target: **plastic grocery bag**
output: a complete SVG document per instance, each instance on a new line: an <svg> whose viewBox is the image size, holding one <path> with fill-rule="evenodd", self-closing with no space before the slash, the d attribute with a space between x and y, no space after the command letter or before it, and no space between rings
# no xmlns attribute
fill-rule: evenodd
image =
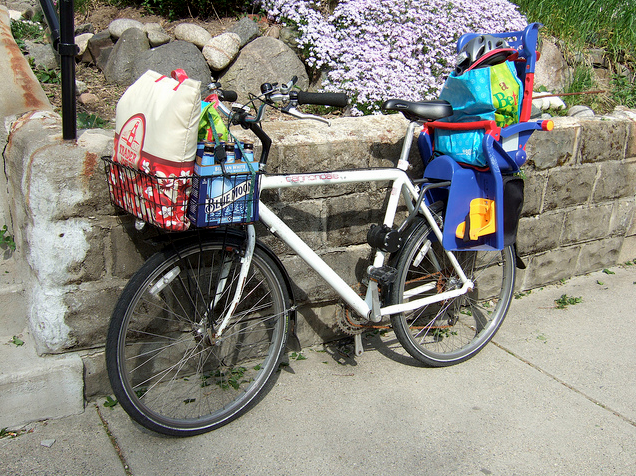
<svg viewBox="0 0 636 476"><path fill-rule="evenodd" d="M452 72L440 93L440 99L450 102L455 114L441 121L451 123L493 120L499 128L518 122L521 113L522 85L516 74L514 66L509 60L494 66L472 69L459 76ZM485 133L483 129L462 131L435 129L435 150L452 157L459 162L477 166L487 166L481 145Z"/></svg>
<svg viewBox="0 0 636 476"><path fill-rule="evenodd" d="M226 141L228 137L228 131L219 112L218 111L215 104L203 102L198 127L198 140L201 141L213 142L215 140L213 130L218 136L219 140Z"/></svg>

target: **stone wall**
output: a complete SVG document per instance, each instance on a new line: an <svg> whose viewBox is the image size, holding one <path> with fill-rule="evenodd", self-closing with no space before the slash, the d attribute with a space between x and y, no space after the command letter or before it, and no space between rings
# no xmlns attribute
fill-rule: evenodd
<svg viewBox="0 0 636 476"><path fill-rule="evenodd" d="M100 157L112 148L112 131L81 131L77 143L62 141L60 116L46 112L26 115L12 124L4 158L11 199L11 212L18 247L23 250L30 270L30 284L27 288L30 326L41 354L81 350L85 358L87 395L109 392L104 374L102 349L110 313L126 281L154 250L134 228L130 216L117 214L109 202ZM519 274L518 290L529 289L636 258L636 224L633 220L636 188L636 116L628 111L614 116L577 121L557 117L554 132L536 132L528 145L526 199L519 234L519 251L529 266ZM270 192L263 197L313 247L352 284L357 282L365 269L369 248L365 243L369 224L378 221L385 196L382 184L361 184L327 188L288 189ZM275 142L267 169L273 173L388 166L398 157L407 123L400 115L334 119L332 127L305 121L266 122L265 129ZM293 280L299 308L299 336L304 346L337 336L335 295L315 273L260 227L259 234L282 259ZM411 157L413 175L421 174L421 164L415 151Z"/></svg>
<svg viewBox="0 0 636 476"><path fill-rule="evenodd" d="M617 110L612 117L599 117L577 121L567 118L560 118L554 131L549 133L535 133L527 147L531 166L525 168L527 175L525 204L518 235L519 252L528 260L528 268L518 279L518 289L530 289L636 258L636 223L633 217L636 188L636 125L633 112Z"/></svg>

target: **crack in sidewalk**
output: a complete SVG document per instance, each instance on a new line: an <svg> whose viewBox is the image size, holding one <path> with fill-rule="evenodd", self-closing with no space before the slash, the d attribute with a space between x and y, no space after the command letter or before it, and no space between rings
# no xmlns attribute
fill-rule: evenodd
<svg viewBox="0 0 636 476"><path fill-rule="evenodd" d="M517 354L493 340L491 343L505 352L534 369L547 376L568 389L578 394L594 404L611 413L625 422L635 427L636 427L636 421L629 418L596 399L586 394L582 391L574 387L563 380Z"/></svg>
<svg viewBox="0 0 636 476"><path fill-rule="evenodd" d="M122 464L124 471L127 476L134 476L131 470L116 439L110 430L109 426L106 420L102 415L98 405L94 404L97 414L100 419L109 439L115 450Z"/></svg>

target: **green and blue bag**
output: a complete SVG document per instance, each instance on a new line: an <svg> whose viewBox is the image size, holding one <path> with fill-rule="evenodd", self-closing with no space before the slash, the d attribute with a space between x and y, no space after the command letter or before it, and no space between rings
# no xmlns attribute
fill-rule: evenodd
<svg viewBox="0 0 636 476"><path fill-rule="evenodd" d="M448 101L453 107L454 114L439 122L458 123L485 121L494 121L499 128L519 122L523 93L522 83L518 78L513 64L509 60L493 66L471 69L458 76L452 71L441 92L440 99ZM485 133L484 129L464 131L440 128L435 130L435 152L450 156L457 161L482 168L487 165L482 148L482 142Z"/></svg>

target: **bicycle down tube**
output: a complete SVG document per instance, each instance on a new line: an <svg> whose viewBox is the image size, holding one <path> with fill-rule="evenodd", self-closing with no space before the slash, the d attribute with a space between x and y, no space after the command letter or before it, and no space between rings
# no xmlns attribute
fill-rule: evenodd
<svg viewBox="0 0 636 476"><path fill-rule="evenodd" d="M364 300L293 231L264 204L260 201L259 206L260 221L266 225L268 229L291 248L335 290L349 306L353 308L359 315L374 322L379 322L383 316L413 310L423 306L459 296L472 290L473 284L464 273L452 252L447 251L446 254L461 280L461 288L443 292L436 295L399 304L380 308L376 316L372 311L373 305L372 287L368 289ZM366 170L352 170L332 172L279 175L270 176L264 175L261 182L261 190L297 187L392 181L391 195L385 211L384 223L388 226L393 225L400 196L404 190L413 201L417 200L418 196L416 188L410 181L403 170L396 168L385 168ZM442 233L428 208L424 205L420 208L437 237L441 241ZM386 253L378 250L372 266L379 267L384 264ZM412 294L420 294L429 290L424 288Z"/></svg>

